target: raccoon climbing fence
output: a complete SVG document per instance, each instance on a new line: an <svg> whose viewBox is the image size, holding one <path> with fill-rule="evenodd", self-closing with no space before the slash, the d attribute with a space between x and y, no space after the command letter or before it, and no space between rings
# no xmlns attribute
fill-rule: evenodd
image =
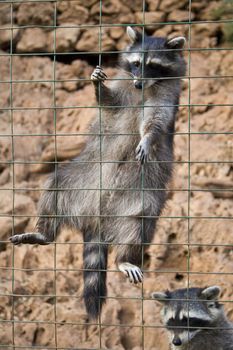
<svg viewBox="0 0 233 350"><path fill-rule="evenodd" d="M164 335L164 326L160 318L160 306L152 300L151 293L177 289L218 285L222 287L222 301L230 318L232 313L232 182L232 77L232 34L233 23L231 1L207 2L194 1L112 0L89 0L84 3L78 0L8 0L0 2L0 87L1 91L0 134L0 223L0 269L1 273L0 296L0 349L99 349L166 350L170 344ZM9 242L9 237L26 232L34 232L38 216L36 208L41 192L47 190L49 194L43 205L42 220L51 219L54 242L49 245L16 247ZM145 128L156 127L147 112L160 113L161 119L168 116L162 111L179 108L175 129L163 130L164 120L151 147L157 146L155 159L146 158L146 146L140 142ZM98 291L97 319L88 319L83 299L82 273L92 288L86 291L86 306L93 298L93 293ZM181 101L174 86L161 90L159 103L146 89L154 86L153 92L158 91L162 82L182 80ZM130 264L137 260L138 267L122 266L122 260L118 260L120 270L114 266L115 250L119 256L130 256ZM128 118L141 124L125 130L118 116L128 110ZM105 80L118 88L114 104L105 102L111 98L103 84ZM117 59L121 54L128 63L128 76L118 76L119 69ZM163 211L152 211L149 198L156 196L156 201L165 202L165 192L167 197ZM173 74L177 63L182 64L181 54L186 58L187 74ZM155 169L152 175L162 179L156 187L148 179L148 169ZM156 233L151 243L146 235L158 218ZM85 231L84 241L79 232L72 231L68 226L76 226L85 221L81 231ZM165 174L174 165L173 177L167 190ZM147 35L167 38L154 47ZM135 45L136 35L140 35L140 48L128 49L129 41ZM72 205L76 193L80 193L81 210ZM81 158L85 148L91 141L95 147L88 147L88 158ZM49 189L45 182L49 172L54 173ZM140 240L129 239L133 230L140 233ZM169 156L173 137L175 146L175 157ZM126 152L121 152L116 156L115 149L123 150L125 143L130 145ZM121 232L120 240L111 236L112 230ZM107 294L101 283L107 272ZM128 283L127 277L136 282L141 281L141 269L144 275L143 283ZM64 224L62 235L56 236L60 222ZM95 126L88 129L96 113L98 121ZM61 179L61 172L70 164L69 172ZM113 247L106 267L107 249ZM186 47L181 46L182 36L186 36ZM135 94L140 97L140 103L130 98ZM177 103L168 99L176 93ZM106 301L101 313L101 302L105 297ZM189 331L197 327L188 322ZM114 129L107 124L114 119ZM49 207L51 193L54 205ZM79 182L74 181L74 169ZM129 252L124 247L134 247ZM202 328L211 330L206 324ZM140 68L140 76L135 73ZM99 260L93 263L97 255ZM47 223L42 227L47 230Z"/></svg>

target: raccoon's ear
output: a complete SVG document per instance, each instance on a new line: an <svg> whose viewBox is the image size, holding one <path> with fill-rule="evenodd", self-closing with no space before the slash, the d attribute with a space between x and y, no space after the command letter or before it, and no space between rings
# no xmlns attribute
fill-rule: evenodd
<svg viewBox="0 0 233 350"><path fill-rule="evenodd" d="M167 48L174 49L182 49L184 46L186 42L186 39L184 37L180 36L181 37L176 37L167 41L165 45Z"/></svg>
<svg viewBox="0 0 233 350"><path fill-rule="evenodd" d="M208 287L202 290L201 295L203 297L207 300L214 300L218 299L218 297L221 291L221 288L218 286L210 286L212 287Z"/></svg>
<svg viewBox="0 0 233 350"><path fill-rule="evenodd" d="M170 298L169 294L167 293L169 292L153 292L151 295L152 299L156 300L157 301L158 301L163 304L167 302Z"/></svg>
<svg viewBox="0 0 233 350"><path fill-rule="evenodd" d="M133 43L142 41L142 34L137 30L129 26L127 26L127 34L132 44Z"/></svg>

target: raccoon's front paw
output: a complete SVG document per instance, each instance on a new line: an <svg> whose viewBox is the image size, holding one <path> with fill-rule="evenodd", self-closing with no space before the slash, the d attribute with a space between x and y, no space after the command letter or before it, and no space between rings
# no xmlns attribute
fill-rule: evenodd
<svg viewBox="0 0 233 350"><path fill-rule="evenodd" d="M139 283L143 281L143 273L139 267L135 265L126 262L124 263L120 263L118 266L119 270L124 273L127 278L129 278L129 280L131 283L135 283L135 284Z"/></svg>
<svg viewBox="0 0 233 350"><path fill-rule="evenodd" d="M136 149L136 159L142 163L140 164L144 164L148 159L149 151L149 143L147 139L148 138L143 138L138 145Z"/></svg>
<svg viewBox="0 0 233 350"><path fill-rule="evenodd" d="M104 82L107 77L107 76L104 72L102 68L103 67L97 66L96 67L91 76L91 80L94 82Z"/></svg>

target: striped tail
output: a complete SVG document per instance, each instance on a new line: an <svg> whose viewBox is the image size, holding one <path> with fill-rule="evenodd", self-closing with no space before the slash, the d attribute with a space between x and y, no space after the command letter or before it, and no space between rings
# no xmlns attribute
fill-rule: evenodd
<svg viewBox="0 0 233 350"><path fill-rule="evenodd" d="M105 298L107 293L106 282L107 257L108 251L107 246L102 243L97 243L98 235L95 235L96 239L94 243L93 238L93 234L91 238L87 232L84 236L85 241L84 246L83 256L84 266L84 300L87 312L90 319L96 319L100 315L103 303L105 302Z"/></svg>

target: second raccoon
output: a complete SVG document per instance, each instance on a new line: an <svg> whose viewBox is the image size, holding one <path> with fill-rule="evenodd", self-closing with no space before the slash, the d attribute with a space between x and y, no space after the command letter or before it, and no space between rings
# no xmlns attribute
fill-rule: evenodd
<svg viewBox="0 0 233 350"><path fill-rule="evenodd" d="M186 288L173 291L157 292L152 293L152 298L163 304L162 317L163 322L168 331L171 342L171 350L233 350L233 324L228 320L224 310L223 305L219 303L218 298L221 290L217 285L204 288Z"/></svg>

